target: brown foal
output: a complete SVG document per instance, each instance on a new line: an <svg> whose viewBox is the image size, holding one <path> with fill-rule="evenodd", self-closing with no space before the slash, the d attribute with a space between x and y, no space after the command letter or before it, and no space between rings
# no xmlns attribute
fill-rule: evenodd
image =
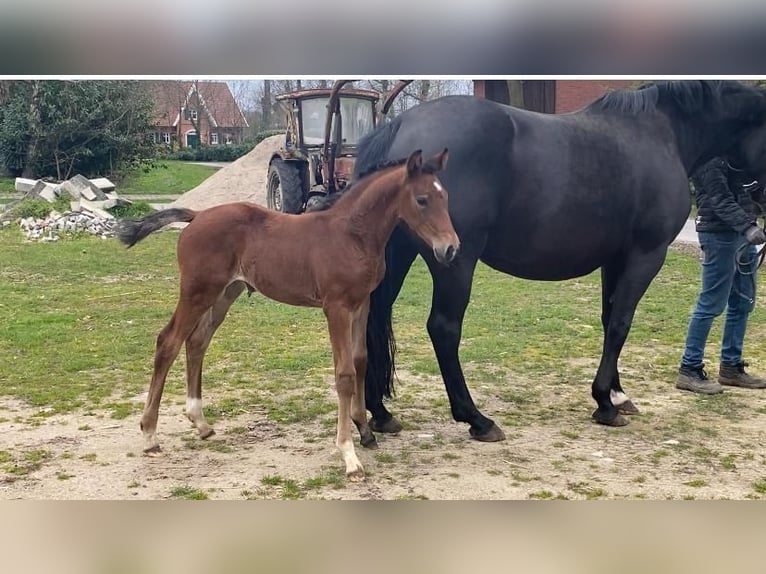
<svg viewBox="0 0 766 574"><path fill-rule="evenodd" d="M396 226L402 221L431 248L439 262L448 263L456 256L460 243L449 217L447 194L435 174L444 168L447 160L447 149L424 162L419 149L404 162L383 168L359 179L328 210L297 215L282 214L250 203L230 203L198 212L186 209L168 209L137 220L123 220L116 231L120 241L130 246L171 222L190 222L178 238L177 253L180 275L180 296L173 316L157 338L154 369L141 422L146 452L160 451L156 432L159 407L166 376L182 345L186 343L187 393L186 414L203 439L215 434L202 413L201 390L201 364L211 339L235 299L247 288L284 303L300 306L321 307L326 315L333 354L338 405L337 443L350 478L361 479L365 473L352 444L350 421L355 423L364 446L376 446L375 438L367 422L364 393L365 370L367 365L366 326L370 295L385 272L385 245Z"/></svg>

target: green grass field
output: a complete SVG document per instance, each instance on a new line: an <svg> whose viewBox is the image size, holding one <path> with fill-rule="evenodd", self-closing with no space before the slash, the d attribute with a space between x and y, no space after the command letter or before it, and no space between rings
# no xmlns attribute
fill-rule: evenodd
<svg viewBox="0 0 766 574"><path fill-rule="evenodd" d="M154 235L129 251L113 240L83 238L50 244L25 243L15 227L0 232L0 311L5 317L0 324L0 362L5 368L0 393L61 410L112 405L141 391L149 378L154 339L173 311L177 292L175 253L176 233ZM498 368L531 377L562 377L582 384L592 378L602 339L600 320L600 290L598 274L565 282L531 282L509 277L479 266L464 326L461 357L473 379L492 381ZM223 376L249 383L254 376L271 381L329 371L331 361L322 311L287 306L256 296L239 298L213 342L205 365L210 385ZM626 351L634 367L641 368L639 357L651 353L651 368L671 378L682 346L686 323L698 286L698 264L693 256L673 252L639 308ZM430 279L423 264L417 262L394 309L401 367L415 374L434 375L439 373L425 328L430 298ZM760 329L761 310L756 310L752 329ZM752 348L756 359L766 357L761 345ZM174 383L181 384L180 369L175 369ZM579 364L574 358L590 359Z"/></svg>
<svg viewBox="0 0 766 574"><path fill-rule="evenodd" d="M192 189L218 170L216 168L172 160L158 160L155 166L146 170L140 169L127 176L119 185L117 189L118 193L125 195L152 194L180 194Z"/></svg>

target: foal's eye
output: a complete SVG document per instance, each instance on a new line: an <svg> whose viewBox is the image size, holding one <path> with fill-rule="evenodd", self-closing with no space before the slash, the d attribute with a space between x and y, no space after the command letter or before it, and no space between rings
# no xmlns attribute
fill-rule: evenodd
<svg viewBox="0 0 766 574"><path fill-rule="evenodd" d="M428 197L424 195L422 195L416 197L416 203L421 207L425 207L428 203Z"/></svg>

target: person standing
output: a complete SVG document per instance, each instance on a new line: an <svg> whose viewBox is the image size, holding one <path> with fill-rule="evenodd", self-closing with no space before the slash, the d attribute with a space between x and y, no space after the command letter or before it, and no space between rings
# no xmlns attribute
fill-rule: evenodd
<svg viewBox="0 0 766 574"><path fill-rule="evenodd" d="M723 391L723 385L747 388L766 388L766 380L747 373L742 356L744 339L749 315L755 306L755 282L757 267L757 254L755 246L766 242L766 233L756 224L757 205L753 198L761 187L746 170L738 169L735 158L717 157L706 163L693 174L692 181L696 191L698 212L696 227L702 252L702 286L689 322L685 346L676 383L678 389L705 394L717 394ZM726 314L721 344L719 376L716 381L710 379L704 368L704 351L713 322L726 309Z"/></svg>

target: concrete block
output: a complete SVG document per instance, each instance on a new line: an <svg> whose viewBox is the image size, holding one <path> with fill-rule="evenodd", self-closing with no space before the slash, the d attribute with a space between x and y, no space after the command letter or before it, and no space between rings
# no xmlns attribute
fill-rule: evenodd
<svg viewBox="0 0 766 574"><path fill-rule="evenodd" d="M33 187L28 193L38 197L52 203L56 198L55 185L38 180Z"/></svg>
<svg viewBox="0 0 766 574"><path fill-rule="evenodd" d="M111 181L106 178L97 178L89 180L91 183L100 189L105 192L109 191L113 191L115 189L115 185Z"/></svg>
<svg viewBox="0 0 766 574"><path fill-rule="evenodd" d="M106 219L114 219L114 216L102 207L105 202L93 202L83 198L79 200L81 211L87 211L99 217Z"/></svg>
<svg viewBox="0 0 766 574"><path fill-rule="evenodd" d="M81 175L78 174L68 180L80 194L84 198L91 201L96 200L105 200L107 195L99 188L91 183L88 179Z"/></svg>
<svg viewBox="0 0 766 574"><path fill-rule="evenodd" d="M15 191L26 193L33 189L34 185L40 180L35 180L24 178L15 178Z"/></svg>

